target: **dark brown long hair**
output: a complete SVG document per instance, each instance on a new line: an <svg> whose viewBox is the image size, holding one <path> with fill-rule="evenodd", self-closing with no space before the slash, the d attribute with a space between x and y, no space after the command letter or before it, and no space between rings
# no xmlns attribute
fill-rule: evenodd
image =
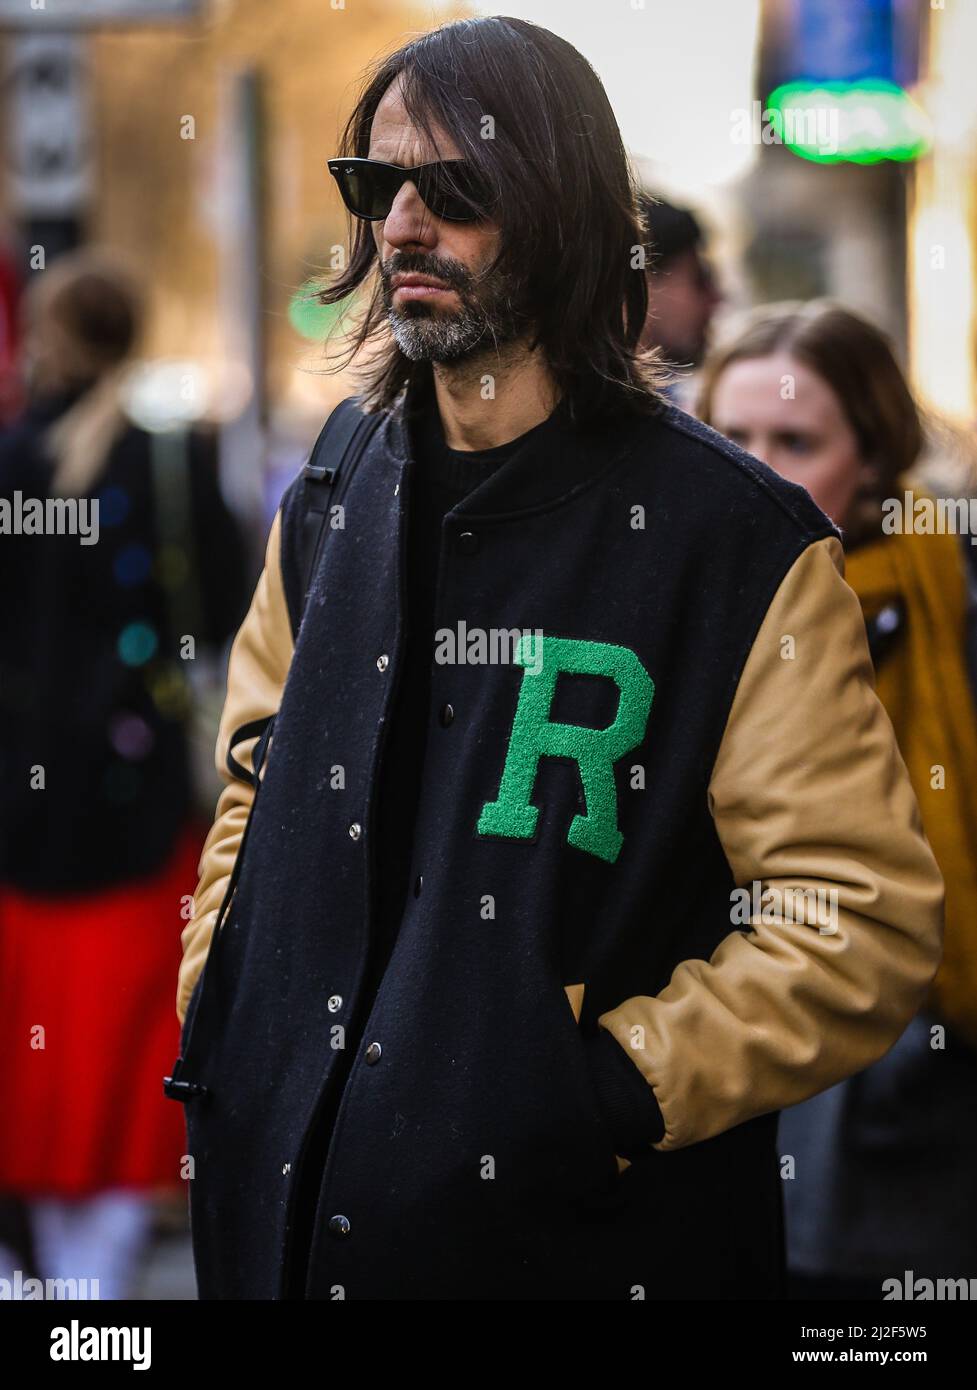
<svg viewBox="0 0 977 1390"><path fill-rule="evenodd" d="M368 157L372 121L383 95L396 78L402 79L404 105L414 124L432 140L434 121L452 134L463 157L474 165L492 200L492 217L500 229L500 249L490 268L515 277L527 296L534 335L576 424L616 409L654 412L661 373L655 354L637 347L647 313L647 286L643 267L647 246L634 181L614 116L595 70L572 45L546 29L515 18L489 17L452 22L420 36L374 65L344 131L339 156ZM387 408L407 384L431 368L406 358L389 332L379 274L371 298L336 371L347 367L365 345L381 344L362 374L361 398L367 410ZM324 305L334 305L354 294L374 270L378 257L370 223L355 221L348 267L314 296ZM481 138L484 116L494 117L494 139Z"/></svg>

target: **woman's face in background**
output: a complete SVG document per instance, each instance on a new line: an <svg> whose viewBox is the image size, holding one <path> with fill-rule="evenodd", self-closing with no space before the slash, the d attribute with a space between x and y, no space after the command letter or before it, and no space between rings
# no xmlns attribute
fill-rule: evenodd
<svg viewBox="0 0 977 1390"><path fill-rule="evenodd" d="M734 361L723 370L714 384L710 414L713 427L789 480L803 486L818 505L835 523L844 527L860 487L872 478L874 470L863 460L855 434L834 391L821 376L786 352L760 358Z"/></svg>

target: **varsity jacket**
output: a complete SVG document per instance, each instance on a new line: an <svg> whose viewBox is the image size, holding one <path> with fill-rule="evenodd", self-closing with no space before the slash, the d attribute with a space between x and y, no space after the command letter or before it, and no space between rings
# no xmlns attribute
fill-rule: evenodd
<svg viewBox="0 0 977 1390"><path fill-rule="evenodd" d="M783 1243L778 1111L869 1065L892 1046L922 1002L941 956L943 886L889 721L877 698L859 603L845 582L839 534L806 493L674 407L576 429L564 407L443 519L435 620L451 660L432 656L430 705L408 895L392 954L375 988L366 990L378 865L372 851L376 788L404 642L404 548L421 386L403 391L373 434L321 549L299 631L301 479L287 489L268 538L265 566L232 652L216 762L226 781L205 846L177 991L190 1170L190 1222L201 1298L624 1299L782 1296ZM257 784L229 775L224 760L234 730L277 714ZM213 932L253 803L235 888Z"/></svg>

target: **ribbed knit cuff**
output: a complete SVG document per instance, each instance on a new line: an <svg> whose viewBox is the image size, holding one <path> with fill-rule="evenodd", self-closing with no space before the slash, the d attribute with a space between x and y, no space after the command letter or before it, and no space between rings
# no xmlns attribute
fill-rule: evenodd
<svg viewBox="0 0 977 1390"><path fill-rule="evenodd" d="M653 1088L612 1035L604 1027L598 1027L596 1035L584 1039L589 1067L602 1112L618 1154L630 1160L646 1154L651 1145L664 1137L665 1125Z"/></svg>

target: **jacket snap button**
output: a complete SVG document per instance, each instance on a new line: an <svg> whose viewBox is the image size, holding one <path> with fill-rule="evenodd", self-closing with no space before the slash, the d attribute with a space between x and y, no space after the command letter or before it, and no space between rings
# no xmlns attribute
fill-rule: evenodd
<svg viewBox="0 0 977 1390"><path fill-rule="evenodd" d="M365 1059L368 1065L372 1065L380 1060L382 1049L380 1043L376 1042L372 1042L367 1048L365 1054Z"/></svg>
<svg viewBox="0 0 977 1390"><path fill-rule="evenodd" d="M387 668L389 663L389 659L387 654L382 654L377 658L376 663L377 667L380 672L384 672Z"/></svg>
<svg viewBox="0 0 977 1390"><path fill-rule="evenodd" d="M290 1171L291 1165L287 1162L283 1164L282 1170L282 1174L287 1175Z"/></svg>
<svg viewBox="0 0 977 1390"><path fill-rule="evenodd" d="M454 718L454 712L453 707L450 703L446 703L441 709L440 714L440 723L444 728L451 724Z"/></svg>
<svg viewBox="0 0 977 1390"><path fill-rule="evenodd" d="M327 1005L329 1011L335 1013L342 1007L342 997L337 994L333 994L328 998Z"/></svg>
<svg viewBox="0 0 977 1390"><path fill-rule="evenodd" d="M477 534L466 530L458 535L457 542L458 551L464 554L474 554L480 549L480 541Z"/></svg>
<svg viewBox="0 0 977 1390"><path fill-rule="evenodd" d="M419 896L422 890L423 884L423 875L419 874L415 879L414 888L414 893L415 897Z"/></svg>
<svg viewBox="0 0 977 1390"><path fill-rule="evenodd" d="M338 1214L331 1217L328 1223L328 1229L331 1235L338 1237L344 1237L348 1235L350 1231L350 1222L344 1215Z"/></svg>
<svg viewBox="0 0 977 1390"><path fill-rule="evenodd" d="M357 840L360 838L362 831L360 823L353 822L348 829L348 833L353 840Z"/></svg>

